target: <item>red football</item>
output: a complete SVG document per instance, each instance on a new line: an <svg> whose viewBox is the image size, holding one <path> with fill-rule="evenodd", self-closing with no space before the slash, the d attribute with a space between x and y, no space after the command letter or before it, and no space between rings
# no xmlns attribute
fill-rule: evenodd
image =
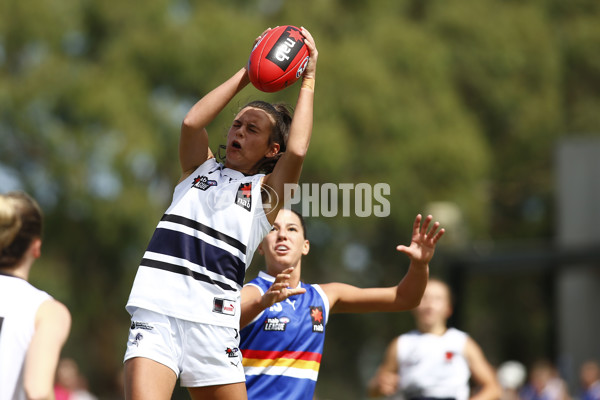
<svg viewBox="0 0 600 400"><path fill-rule="evenodd" d="M250 80L255 87L264 92L276 92L292 84L300 78L309 60L309 52L299 28L289 25L285 25L272 29L266 33L254 47L250 55L248 63L248 72Z"/></svg>

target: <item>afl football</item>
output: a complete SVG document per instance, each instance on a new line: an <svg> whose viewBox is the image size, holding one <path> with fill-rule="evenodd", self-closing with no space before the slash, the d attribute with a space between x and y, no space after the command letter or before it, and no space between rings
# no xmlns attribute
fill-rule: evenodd
<svg viewBox="0 0 600 400"><path fill-rule="evenodd" d="M309 60L309 52L299 28L291 25L284 25L270 30L258 41L251 52L248 62L248 72L251 83L258 89L264 92L275 92L291 85L300 78Z"/></svg>

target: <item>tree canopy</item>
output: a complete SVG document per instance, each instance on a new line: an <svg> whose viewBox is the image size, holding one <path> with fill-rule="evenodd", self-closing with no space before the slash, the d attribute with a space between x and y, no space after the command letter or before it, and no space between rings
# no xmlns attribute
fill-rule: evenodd
<svg viewBox="0 0 600 400"><path fill-rule="evenodd" d="M32 272L32 281L68 305L74 315L73 330L65 351L79 359L94 391L104 397L116 392L129 321L124 307L139 260L179 177L177 146L180 124L191 104L246 64L253 41L266 27L287 24L308 27L319 49L313 137L300 183L389 184L390 217L308 217L309 235L315 244L306 262L305 279L311 282L337 280L360 285L393 285L409 263L394 252L395 245L408 240L413 217L440 203L451 204L461 220L448 234L448 248L480 240L547 240L553 237L554 146L559 138L571 135L598 135L600 124L600 3L593 0L485 0L477 1L391 0L371 1L312 0L299 2L276 0L228 1L148 0L144 2L3 0L0 13L0 190L24 189L38 199L46 215L44 255ZM409 315L390 317L340 317L329 334L318 393L344 393L354 399L366 382L357 361L371 360L387 338L410 325ZM248 86L208 130L215 153L238 107L255 98L294 103L300 85L270 95ZM355 365L352 371L327 372L329 365ZM253 277L261 263L258 259L249 274ZM358 348L354 354L344 354L343 348ZM502 361L501 347L493 355Z"/></svg>

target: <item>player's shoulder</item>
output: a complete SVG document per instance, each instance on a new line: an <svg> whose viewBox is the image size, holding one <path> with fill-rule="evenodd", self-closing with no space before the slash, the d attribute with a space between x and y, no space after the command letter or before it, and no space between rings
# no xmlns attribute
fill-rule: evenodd
<svg viewBox="0 0 600 400"><path fill-rule="evenodd" d="M445 336L452 338L454 338L466 341L469 337L469 335L465 332L456 328L452 327L448 328L445 334Z"/></svg>
<svg viewBox="0 0 600 400"><path fill-rule="evenodd" d="M69 310L66 305L59 301L53 298L49 298L41 304L38 313L42 316L58 321L66 322L70 322L71 318L71 314Z"/></svg>

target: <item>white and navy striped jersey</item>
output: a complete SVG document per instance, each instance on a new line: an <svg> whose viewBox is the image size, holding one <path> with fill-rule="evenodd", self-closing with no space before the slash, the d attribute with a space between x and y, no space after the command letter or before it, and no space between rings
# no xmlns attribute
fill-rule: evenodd
<svg viewBox="0 0 600 400"><path fill-rule="evenodd" d="M397 344L397 351L399 374L399 386L401 397L406 400L427 398L432 399L438 399L469 400L469 387L470 369L464 355L464 350L468 336L465 332L450 327L442 336L420 332L415 330L399 336Z"/></svg>
<svg viewBox="0 0 600 400"><path fill-rule="evenodd" d="M23 383L24 366L27 352L35 331L35 318L40 305L44 302L53 298L49 294L36 288L25 280L17 277L0 274L0 399L21 400L26 399Z"/></svg>
<svg viewBox="0 0 600 400"><path fill-rule="evenodd" d="M172 203L160 221L149 244L138 269L126 308L131 313L136 307L143 308L181 319L239 329L240 305L240 291L244 281L246 270L258 245L271 228L264 212L261 191L262 174L246 176L240 172L226 168L211 157L175 188Z"/></svg>

